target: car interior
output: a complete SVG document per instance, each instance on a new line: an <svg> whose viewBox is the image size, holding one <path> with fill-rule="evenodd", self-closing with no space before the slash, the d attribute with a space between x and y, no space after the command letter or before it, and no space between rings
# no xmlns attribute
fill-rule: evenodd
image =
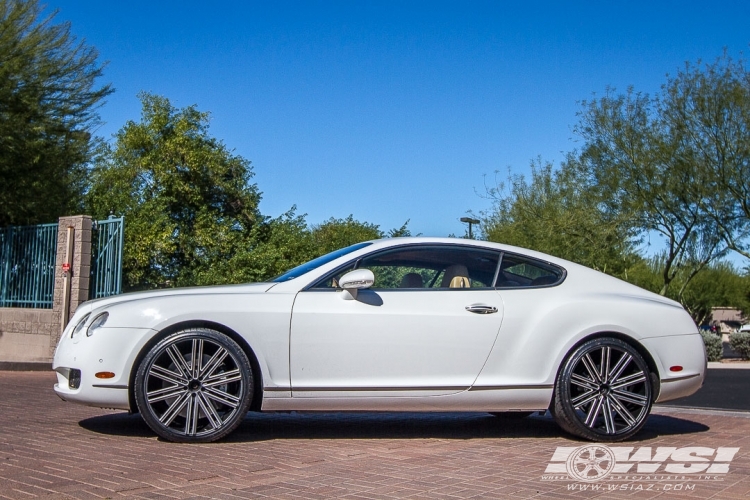
<svg viewBox="0 0 750 500"><path fill-rule="evenodd" d="M565 273L555 266L524 257L507 253L458 246L421 245L379 252L357 259L330 274L311 287L311 289L336 289L341 276L354 269L370 269L376 278L372 290L395 289L415 290L420 289L507 288L551 286L560 282Z"/></svg>

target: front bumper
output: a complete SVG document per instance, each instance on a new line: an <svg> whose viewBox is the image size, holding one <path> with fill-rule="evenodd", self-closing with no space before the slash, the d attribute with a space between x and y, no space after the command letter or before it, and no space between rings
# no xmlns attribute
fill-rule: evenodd
<svg viewBox="0 0 750 500"><path fill-rule="evenodd" d="M132 367L138 354L142 348L156 332L150 329L110 328L104 327L97 329L90 338L83 333L72 339L68 330L57 345L53 365L58 380L54 387L55 392L64 400L97 407L131 410L129 402L129 386ZM96 373L109 372L115 375L110 378L97 378ZM77 376L81 377L79 382L75 380Z"/></svg>

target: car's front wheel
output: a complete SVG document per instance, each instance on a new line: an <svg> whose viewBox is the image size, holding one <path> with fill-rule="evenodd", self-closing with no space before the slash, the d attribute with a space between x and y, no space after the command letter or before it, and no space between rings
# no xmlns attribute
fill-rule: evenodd
<svg viewBox="0 0 750 500"><path fill-rule="evenodd" d="M642 356L630 345L618 339L606 337L591 340L583 344L569 354L561 368L556 381L553 402L550 409L561 427L572 434L594 441L613 442L624 440L638 432L645 423L652 405L652 389L649 368Z"/></svg>
<svg viewBox="0 0 750 500"><path fill-rule="evenodd" d="M152 430L165 439L178 442L208 442L218 440L232 432L241 422L249 409L253 394L253 375L251 365L246 354L232 339L214 330L197 328L186 330L169 335L151 348L138 367L135 380L135 397L139 412Z"/></svg>

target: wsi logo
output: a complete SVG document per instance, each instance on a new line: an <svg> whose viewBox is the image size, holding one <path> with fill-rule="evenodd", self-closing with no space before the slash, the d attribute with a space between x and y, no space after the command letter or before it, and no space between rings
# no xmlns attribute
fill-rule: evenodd
<svg viewBox="0 0 750 500"><path fill-rule="evenodd" d="M705 447L657 447L655 451L650 447L612 447L596 444L577 447L557 447L546 469L542 479L551 480L569 480L589 482L604 480L674 480L678 474L682 479L701 480L719 480L717 474L725 474L729 472L729 465L740 448L721 447L716 449Z"/></svg>

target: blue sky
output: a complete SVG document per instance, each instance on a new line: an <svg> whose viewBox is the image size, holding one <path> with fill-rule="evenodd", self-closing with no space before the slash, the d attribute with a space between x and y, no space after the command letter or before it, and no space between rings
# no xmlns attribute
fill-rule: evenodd
<svg viewBox="0 0 750 500"><path fill-rule="evenodd" d="M98 133L108 139L128 120L139 120L140 108L136 95L144 90L168 97L176 107L191 105L212 113L211 133L252 163L257 184L263 193L262 213L277 216L296 204L310 223L347 215L391 229L409 219L412 232L433 236L464 233L459 217L489 208L489 202L478 195L496 171L526 173L531 159L538 157L558 163L576 144L573 132L579 102L612 86L624 91L630 84L644 93L657 93L667 73L675 73L686 61L713 60L726 48L736 58L750 44L750 2L384 2L348 1L326 2L248 2L47 0L50 9L59 8L58 20L71 20L73 33L99 49L101 61L108 61L103 82L111 82L116 90L99 112L105 123Z"/></svg>

